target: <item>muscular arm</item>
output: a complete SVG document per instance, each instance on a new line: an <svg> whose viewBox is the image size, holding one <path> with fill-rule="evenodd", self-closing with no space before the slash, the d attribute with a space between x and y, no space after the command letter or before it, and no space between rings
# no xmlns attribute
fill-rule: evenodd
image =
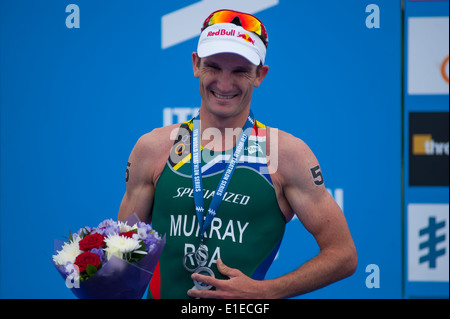
<svg viewBox="0 0 450 319"><path fill-rule="evenodd" d="M144 141L145 136L138 140L130 155L127 166L126 190L119 209L118 220L123 220L134 213L143 221L150 221L151 218L150 213L153 200L154 186L150 176L149 168L145 156L147 152Z"/></svg>
<svg viewBox="0 0 450 319"><path fill-rule="evenodd" d="M294 271L282 277L266 282L265 290L271 298L286 298L306 293L320 288L351 275L356 270L357 258L356 249L344 216L340 208L325 188L323 180L319 175L318 161L307 145L300 140L283 133L284 137L280 136L284 141L280 145L278 181L281 185L286 202L286 209L294 212L303 225L314 237L320 247L320 253L315 257Z"/></svg>
<svg viewBox="0 0 450 319"><path fill-rule="evenodd" d="M127 168L126 190L119 209L118 220L123 220L134 213L143 221L151 222L151 214L155 185L163 169L173 142L170 138L170 132L175 127L167 127L156 129L140 138L134 147L129 158Z"/></svg>

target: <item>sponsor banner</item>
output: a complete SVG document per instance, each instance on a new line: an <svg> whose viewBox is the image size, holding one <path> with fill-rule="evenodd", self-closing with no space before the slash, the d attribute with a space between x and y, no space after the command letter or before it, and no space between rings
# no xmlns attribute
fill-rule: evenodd
<svg viewBox="0 0 450 319"><path fill-rule="evenodd" d="M449 186L449 112L436 112L434 113L409 113L409 186Z"/></svg>
<svg viewBox="0 0 450 319"><path fill-rule="evenodd" d="M441 95L449 94L449 17L410 17L408 20L408 75L407 79L408 83L408 94L413 95Z"/></svg>
<svg viewBox="0 0 450 319"><path fill-rule="evenodd" d="M449 277L449 204L408 204L408 281L427 282L449 282Z"/></svg>

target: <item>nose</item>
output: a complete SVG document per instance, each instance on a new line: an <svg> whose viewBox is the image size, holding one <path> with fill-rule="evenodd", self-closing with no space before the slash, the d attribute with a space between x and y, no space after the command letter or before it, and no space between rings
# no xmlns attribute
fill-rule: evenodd
<svg viewBox="0 0 450 319"><path fill-rule="evenodd" d="M233 89L233 81L231 72L226 70L221 70L220 74L218 76L217 84L217 88L223 93L231 92Z"/></svg>

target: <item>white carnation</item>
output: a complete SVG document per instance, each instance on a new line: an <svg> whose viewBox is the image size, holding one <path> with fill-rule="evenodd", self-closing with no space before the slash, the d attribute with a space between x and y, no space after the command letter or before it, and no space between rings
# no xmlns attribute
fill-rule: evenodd
<svg viewBox="0 0 450 319"><path fill-rule="evenodd" d="M53 261L54 261L56 265L61 266L65 265L69 262L74 263L77 256L83 252L79 249L79 242L82 238L78 236L73 239L73 241L64 243L61 250L57 251L57 255L53 255Z"/></svg>
<svg viewBox="0 0 450 319"><path fill-rule="evenodd" d="M122 259L125 254L131 253L139 248L140 244L138 240L132 238L128 238L124 236L121 236L117 234L108 235L105 239L106 246L105 251L107 255L107 260L109 260L113 255Z"/></svg>
<svg viewBox="0 0 450 319"><path fill-rule="evenodd" d="M118 224L120 229L120 233L132 231L137 229L137 225L130 226L125 222L118 221Z"/></svg>

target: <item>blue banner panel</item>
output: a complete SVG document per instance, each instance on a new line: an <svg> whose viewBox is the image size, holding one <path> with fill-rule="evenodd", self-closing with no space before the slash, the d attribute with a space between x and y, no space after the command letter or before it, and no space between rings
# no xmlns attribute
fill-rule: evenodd
<svg viewBox="0 0 450 319"><path fill-rule="evenodd" d="M449 294L449 108L448 100L449 88L449 16L449 1L412 1L405 1L405 11L404 28L405 32L404 101L404 109L403 113L404 125L404 250L404 294L406 298L448 298Z"/></svg>
<svg viewBox="0 0 450 319"><path fill-rule="evenodd" d="M344 211L358 251L359 263L355 274L349 278L299 298L401 298L403 285L402 230L402 110L402 32L400 0L344 1L238 0L108 1L104 0L42 1L21 0L0 2L0 93L1 123L0 298L74 298L50 262L53 251L53 240L85 226L94 226L104 219L116 218L125 188L125 174L128 156L139 137L155 128L191 118L200 106L198 82L193 76L191 54L195 52L202 22L214 10L226 7L256 14L267 27L270 40L266 62L271 68L261 87L255 90L252 105L256 119L265 124L293 134L308 143L320 162L326 187ZM274 278L290 272L315 256L319 251L315 240L295 218L289 224L278 255L266 278Z"/></svg>

